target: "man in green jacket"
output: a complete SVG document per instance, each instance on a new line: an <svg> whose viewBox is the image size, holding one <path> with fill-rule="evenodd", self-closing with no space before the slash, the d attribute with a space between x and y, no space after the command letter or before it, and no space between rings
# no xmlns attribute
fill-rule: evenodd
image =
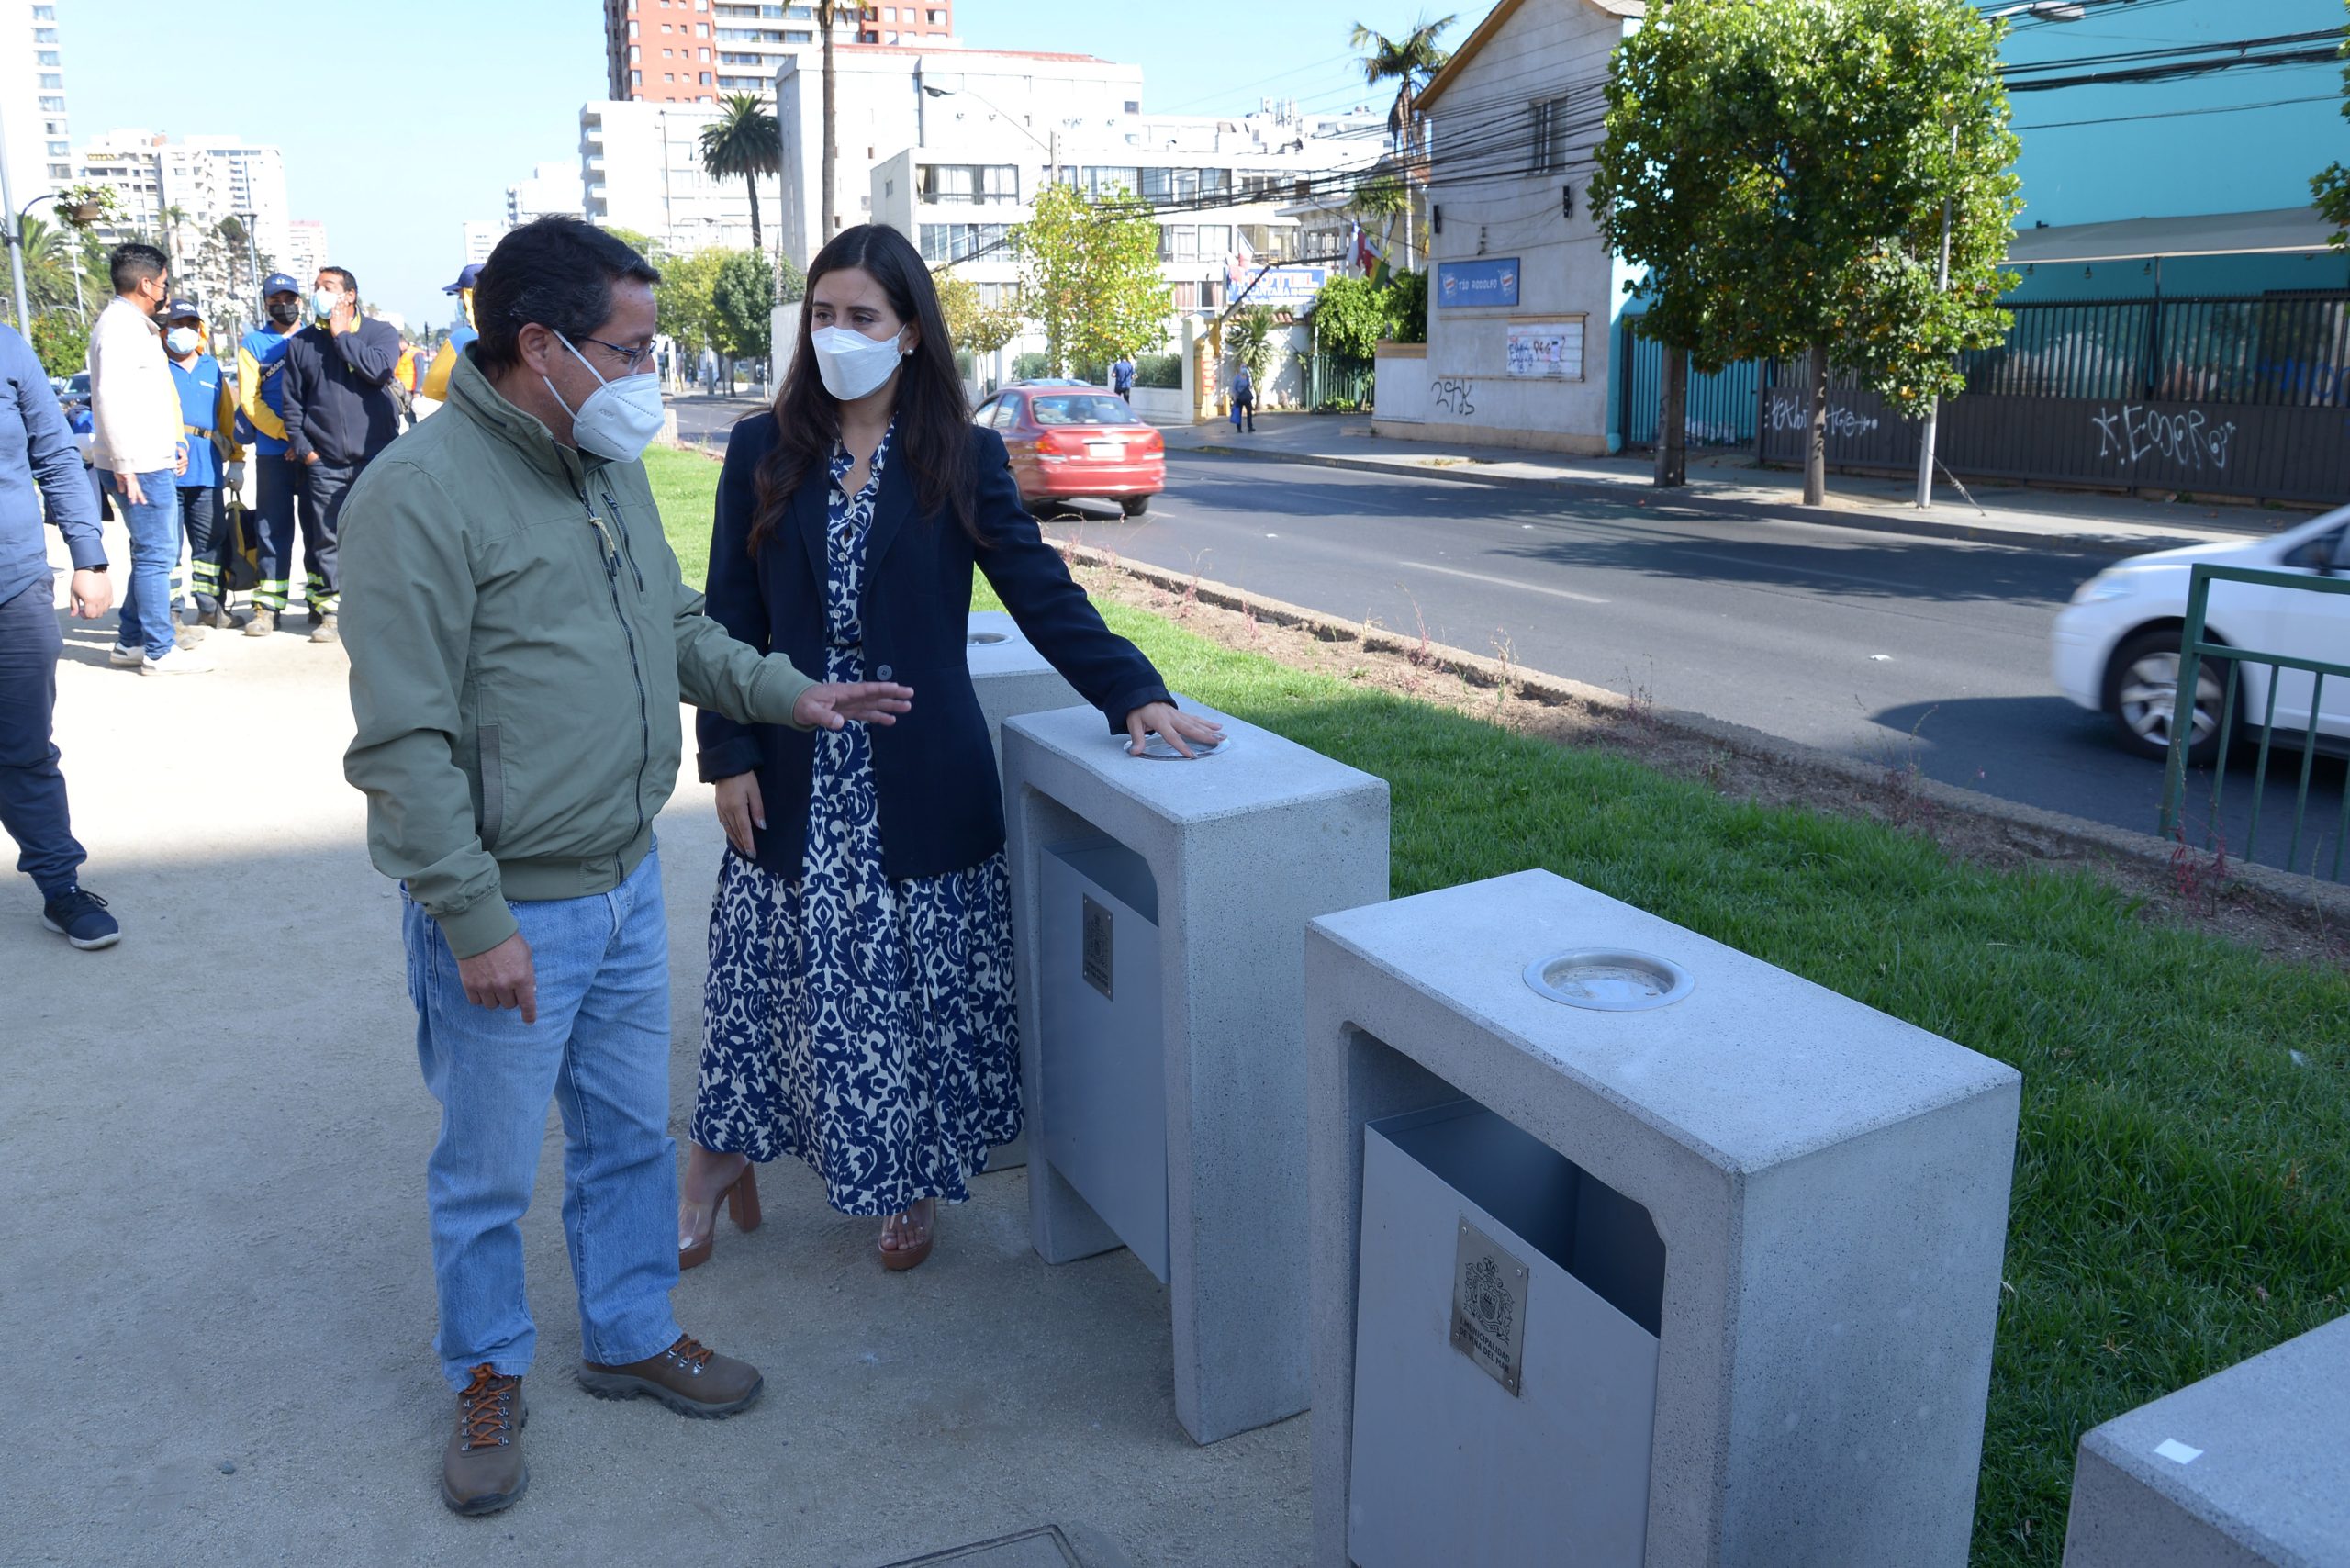
<svg viewBox="0 0 2350 1568"><path fill-rule="evenodd" d="M513 231L498 245L476 283L477 341L454 368L445 409L382 453L352 487L342 515L342 617L356 728L345 776L367 796L373 863L405 885L404 941L424 1081L444 1111L427 1180L440 1322L435 1348L459 1406L443 1456L442 1499L460 1514L495 1513L522 1493L522 1385L536 1343L525 1297L520 1219L530 1202L549 1100L559 1103L566 1135L563 1216L577 1289L587 1391L603 1397L650 1396L688 1416L729 1416L758 1396L760 1373L682 1333L668 1301L677 1280L675 1155L668 1126L668 940L652 823L672 791L680 756L679 699L745 722L837 728L845 722L893 722L913 694L895 684L819 685L708 621L666 543L639 454L662 421L651 356L657 274L627 244L573 218L547 218Z"/></svg>

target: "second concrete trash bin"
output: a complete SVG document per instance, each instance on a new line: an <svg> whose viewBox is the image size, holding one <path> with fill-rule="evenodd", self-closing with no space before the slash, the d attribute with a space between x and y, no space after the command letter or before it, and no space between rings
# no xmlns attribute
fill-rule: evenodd
<svg viewBox="0 0 2350 1568"><path fill-rule="evenodd" d="M1176 1417L1195 1441L1209 1442L1296 1414L1308 1404L1307 1252L1303 966L1306 924L1315 915L1384 900L1388 887L1387 784L1260 728L1184 703L1227 727L1223 751L1197 761L1135 759L1091 708L1020 716L1002 726L1027 1116L1032 1239L1044 1259L1058 1264L1131 1244L1166 1280L1171 1319ZM1161 1090L1158 1141L1119 1131L1110 1111L1132 1117L1137 1106L1115 1086L1155 1074ZM1132 962L1153 956L1155 1031L1120 1006L1138 1000ZM1047 945L1047 861L1058 893Z"/></svg>
<svg viewBox="0 0 2350 1568"><path fill-rule="evenodd" d="M1536 870L1316 919L1305 946L1315 1239L1315 1568L1415 1563L1415 1542L1444 1540L1449 1562L1575 1561L1605 1568L1963 1568L1971 1539L2021 1083L2014 1070L1596 891ZM1540 1507L1594 1543L1588 1555L1522 1556L1519 1511ZM1509 1492L1487 1491L1479 1455L1519 1479Z"/></svg>

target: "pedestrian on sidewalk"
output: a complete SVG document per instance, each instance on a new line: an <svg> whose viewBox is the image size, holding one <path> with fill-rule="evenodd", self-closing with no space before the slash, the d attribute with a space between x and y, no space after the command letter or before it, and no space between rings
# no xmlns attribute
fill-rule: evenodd
<svg viewBox="0 0 2350 1568"><path fill-rule="evenodd" d="M700 776L713 782L727 839L711 924L703 1054L677 1245L687 1267L708 1257L722 1195L746 1228L757 1216L753 1163L794 1155L820 1175L834 1209L880 1220L882 1266L908 1270L932 1250L935 1201L962 1202L989 1149L1020 1132L1019 1057L1003 820L994 754L969 681L964 648L974 568L983 571L1030 640L1138 752L1152 731L1180 748L1216 738L1217 726L1177 712L1161 678L1138 649L1109 631L1023 505L1000 435L973 424L930 273L911 242L888 226L863 225L835 236L810 266L791 366L775 406L733 426L720 479L710 562L711 612L737 636L844 683L919 669L927 688L921 711L895 730L804 734L707 710L698 718Z"/></svg>
<svg viewBox="0 0 2350 1568"><path fill-rule="evenodd" d="M340 516L349 489L362 470L400 433L400 410L391 385L403 349L398 332L386 322L363 315L353 274L330 265L318 271L310 303L314 319L288 345L282 379L288 463L297 465L311 643L338 642Z"/></svg>
<svg viewBox="0 0 2350 1568"><path fill-rule="evenodd" d="M699 363L700 383L705 396L711 396L715 394L719 367L718 356L711 346L705 343Z"/></svg>
<svg viewBox="0 0 2350 1568"><path fill-rule="evenodd" d="M1122 398L1130 398L1135 386L1136 365L1130 355L1122 353L1110 368L1113 392Z"/></svg>
<svg viewBox="0 0 2350 1568"><path fill-rule="evenodd" d="M444 1113L427 1173L442 1370L458 1396L456 1427L443 1449L442 1500L464 1515L501 1510L523 1490L521 1382L535 1356L519 1225L531 1199L550 1100L559 1100L566 1141L564 1212L586 1353L579 1382L599 1398L649 1396L687 1416L725 1417L757 1398L761 1374L683 1334L671 1312L677 1175L668 1122L668 935L652 823L672 792L681 748L679 697L744 721L804 728L894 721L912 694L901 685L811 683L787 659L733 641L679 579L640 455L661 424L662 401L649 357L658 274L620 239L571 217L545 217L501 239L477 281L479 339L456 364L445 408L358 478L347 504L347 622L354 734L345 774L368 798L371 859L404 885L403 931L422 1078Z"/></svg>
<svg viewBox="0 0 2350 1568"><path fill-rule="evenodd" d="M43 536L43 510L65 540L73 569L69 588L74 618L95 621L109 609L112 596L95 498L87 483L76 443L42 367L28 344L13 329L0 324L0 825L18 846L17 868L32 878L43 899L42 924L82 950L108 947L119 939L119 929L104 899L79 887L78 871L87 854L72 834L66 787L52 726L62 636L53 610L53 583Z"/></svg>
<svg viewBox="0 0 2350 1568"><path fill-rule="evenodd" d="M242 449L233 434L238 404L207 351L203 321L193 301L179 298L167 308L165 345L181 406L182 439L186 447L186 461L175 486L178 514L190 554L192 585L196 603L196 629L189 635L201 637L204 628L231 628L237 623L228 605L222 579L230 542L222 498L222 485L240 490L243 480Z"/></svg>
<svg viewBox="0 0 2350 1568"><path fill-rule="evenodd" d="M284 375L286 353L302 324L303 305L299 282L289 274L275 272L263 280L264 320L246 331L238 347L238 398L242 425L250 431L254 463L255 510L251 523L257 536L253 611L243 628L247 636L270 635L288 603L300 467L289 460L290 442L285 420Z"/></svg>
<svg viewBox="0 0 2350 1568"><path fill-rule="evenodd" d="M1244 417L1246 431L1254 433L1254 411L1257 401L1253 375L1245 364L1237 366L1231 384L1236 431L1242 429Z"/></svg>
<svg viewBox="0 0 2350 1568"><path fill-rule="evenodd" d="M109 664L154 675L208 672L213 664L198 651L178 648L171 580L181 552L176 482L186 465L180 399L163 348L158 317L168 297L168 261L162 250L135 241L117 247L109 258L115 296L94 325L88 353L95 432L95 465L106 472L126 521L132 556Z"/></svg>

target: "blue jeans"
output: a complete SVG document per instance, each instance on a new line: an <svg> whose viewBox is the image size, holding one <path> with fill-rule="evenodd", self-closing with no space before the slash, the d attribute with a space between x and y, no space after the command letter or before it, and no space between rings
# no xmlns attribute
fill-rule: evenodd
<svg viewBox="0 0 2350 1568"><path fill-rule="evenodd" d="M146 499L142 505L127 500L118 475L113 481L113 500L125 518L130 545L130 568L119 606L118 643L124 647L141 649L151 658L167 655L174 646L176 621L173 606L172 577L179 558L181 533L176 475L169 468L135 476Z"/></svg>
<svg viewBox="0 0 2350 1568"><path fill-rule="evenodd" d="M50 729L56 691L55 669L62 641L52 602L50 583L47 575L0 605L0 826L19 846L17 868L32 877L46 902L73 884L85 853L71 832L65 782Z"/></svg>
<svg viewBox="0 0 2350 1568"><path fill-rule="evenodd" d="M466 1000L453 953L439 925L410 900L403 913L409 990L419 1015L418 1047L425 1084L444 1109L441 1131L428 1164L428 1205L440 1318L434 1347L452 1389L464 1389L471 1368L487 1361L501 1375L523 1375L532 1363L537 1335L527 1304L520 1220L532 1198L550 1098L559 1105L565 1136L563 1219L576 1292L585 1359L610 1366L655 1356L679 1336L668 1298L677 1282L675 1144L667 1133L670 1035L666 927L656 849L618 890L598 896L512 904L537 973L537 1024L524 1026L517 1011L482 1008Z"/></svg>

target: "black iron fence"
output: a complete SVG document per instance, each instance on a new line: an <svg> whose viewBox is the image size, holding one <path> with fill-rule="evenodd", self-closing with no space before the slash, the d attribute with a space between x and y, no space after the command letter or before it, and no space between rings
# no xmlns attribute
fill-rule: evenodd
<svg viewBox="0 0 2350 1568"><path fill-rule="evenodd" d="M2350 295L2314 293L2255 297L2032 303L2010 308L2015 323L2003 344L1963 356L1970 393L2003 396L2171 401L2278 407L2350 408Z"/></svg>

